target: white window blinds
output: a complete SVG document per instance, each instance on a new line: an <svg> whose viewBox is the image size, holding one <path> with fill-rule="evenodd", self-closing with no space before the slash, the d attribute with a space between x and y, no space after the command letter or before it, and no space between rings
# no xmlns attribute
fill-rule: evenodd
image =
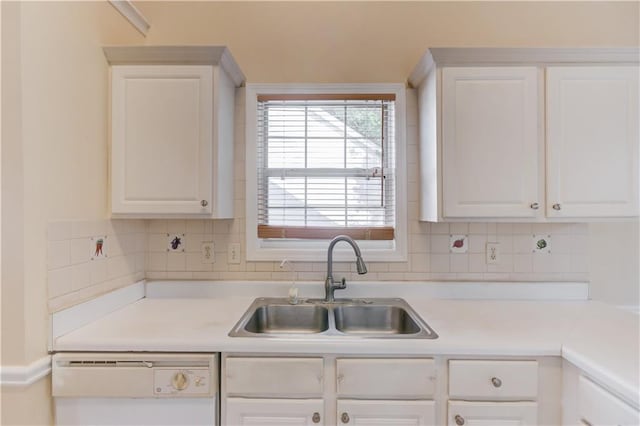
<svg viewBox="0 0 640 426"><path fill-rule="evenodd" d="M395 219L394 95L259 95L257 117L258 238L314 238L327 239L339 234L346 234L359 239L393 240Z"/></svg>

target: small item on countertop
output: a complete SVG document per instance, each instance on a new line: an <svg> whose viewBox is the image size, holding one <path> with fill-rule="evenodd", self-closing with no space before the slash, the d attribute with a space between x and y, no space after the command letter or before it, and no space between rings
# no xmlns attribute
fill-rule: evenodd
<svg viewBox="0 0 640 426"><path fill-rule="evenodd" d="M285 259L280 263L279 267L281 270L286 271L292 272L292 283L288 293L288 300L290 304L294 305L298 304L300 300L298 296L298 289L295 285L295 271L293 270L293 266L291 262Z"/></svg>
<svg viewBox="0 0 640 426"><path fill-rule="evenodd" d="M289 304L295 305L299 303L298 292L298 288L293 285L289 288L288 297Z"/></svg>

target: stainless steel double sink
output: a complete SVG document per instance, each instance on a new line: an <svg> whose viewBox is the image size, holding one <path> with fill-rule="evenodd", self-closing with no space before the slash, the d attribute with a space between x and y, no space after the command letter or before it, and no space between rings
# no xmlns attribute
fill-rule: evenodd
<svg viewBox="0 0 640 426"><path fill-rule="evenodd" d="M437 335L403 299L396 298L382 299L337 299L331 303L320 299L305 299L296 304L290 304L285 298L259 298L255 300L229 334L232 337L292 337L303 338L327 336L334 337L392 338L413 339L436 339Z"/></svg>

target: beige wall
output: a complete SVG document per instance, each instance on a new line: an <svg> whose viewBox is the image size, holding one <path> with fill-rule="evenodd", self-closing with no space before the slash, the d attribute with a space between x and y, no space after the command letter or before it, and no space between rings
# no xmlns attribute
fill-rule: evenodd
<svg viewBox="0 0 640 426"><path fill-rule="evenodd" d="M143 38L105 1L97 2L2 2L2 89L2 162L2 247L2 364L24 366L46 354L48 325L47 294L47 222L61 219L103 219L107 217L107 65L101 50L102 44L141 43ZM40 381L27 389L2 392L3 424L31 423L36 424L49 423L51 413L46 381Z"/></svg>
<svg viewBox="0 0 640 426"><path fill-rule="evenodd" d="M448 2L139 2L135 4L149 19L151 26L146 42L150 44L221 44L228 45L250 82L400 82L405 80L426 48L452 46L618 46L638 44L639 7L637 2L616 3L612 2Z"/></svg>
<svg viewBox="0 0 640 426"><path fill-rule="evenodd" d="M3 387L1 391L2 393L2 404L0 411L0 424L7 426L19 426L17 425L32 426L48 425L52 424L52 404L50 387L51 387L50 375L26 388Z"/></svg>

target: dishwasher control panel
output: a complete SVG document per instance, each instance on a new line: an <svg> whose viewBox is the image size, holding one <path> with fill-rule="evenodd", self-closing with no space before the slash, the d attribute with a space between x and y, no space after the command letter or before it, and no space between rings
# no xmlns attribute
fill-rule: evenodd
<svg viewBox="0 0 640 426"><path fill-rule="evenodd" d="M205 396L210 395L210 370L207 368L154 368L154 394L160 396L164 395L169 396L183 395L196 396L200 395Z"/></svg>

